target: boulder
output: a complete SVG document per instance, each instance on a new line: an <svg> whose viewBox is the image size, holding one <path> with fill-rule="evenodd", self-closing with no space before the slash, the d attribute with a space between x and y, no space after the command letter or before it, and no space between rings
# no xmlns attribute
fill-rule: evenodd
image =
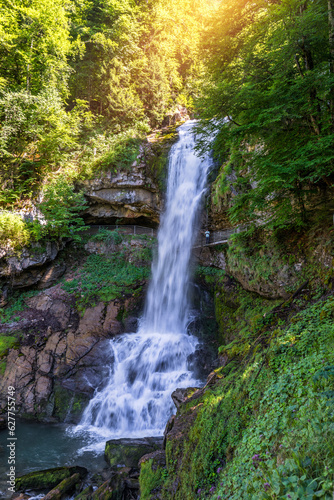
<svg viewBox="0 0 334 500"><path fill-rule="evenodd" d="M58 485L54 488L45 496L44 496L43 500L61 500L65 494L71 491L74 487L80 480L81 478L79 473L76 473L71 476L62 480Z"/></svg>
<svg viewBox="0 0 334 500"><path fill-rule="evenodd" d="M139 461L139 465L140 465L150 460L152 460L152 469L155 470L159 467L161 468L165 468L166 466L166 455L165 450L157 450L155 451L150 453L143 456Z"/></svg>
<svg viewBox="0 0 334 500"><path fill-rule="evenodd" d="M105 458L109 465L112 466L123 465L127 467L137 467L139 461L142 456L162 448L163 438L153 437L145 437L147 438L129 439L118 439L110 440L106 443L105 452Z"/></svg>
<svg viewBox="0 0 334 500"><path fill-rule="evenodd" d="M171 395L173 401L177 409L179 409L182 403L186 402L190 396L191 397L197 390L198 392L199 388L195 388L192 387L188 388L177 388Z"/></svg>

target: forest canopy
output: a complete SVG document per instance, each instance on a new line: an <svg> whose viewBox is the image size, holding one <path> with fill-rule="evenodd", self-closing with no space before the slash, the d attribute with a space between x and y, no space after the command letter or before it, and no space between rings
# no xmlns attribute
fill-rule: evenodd
<svg viewBox="0 0 334 500"><path fill-rule="evenodd" d="M228 204L232 223L260 222L272 228L305 226L313 215L310 200L321 194L325 196L332 185L334 154L334 28L332 0L278 0L172 0L167 3L162 0L54 0L51 4L43 0L0 0L0 144L1 206L6 209L18 208L39 195L41 184L60 174L71 186L78 177L87 177L102 166L111 168L110 157L133 155L135 142L151 129L161 125L163 118L179 104L195 111L203 134L201 147L213 148L220 170L214 186L216 203Z"/></svg>
<svg viewBox="0 0 334 500"><path fill-rule="evenodd" d="M225 0L220 3L218 10L207 24L206 34L202 42L201 56L207 71L202 85L201 98L197 103L208 135L216 134L214 145L216 155L223 166L215 185L217 202L223 199L230 204L230 214L234 222L259 222L273 228L306 225L312 214L310 199L326 193L333 182L334 148L334 101L333 97L334 81L334 39L333 10L332 2L323 0L245 1Z"/></svg>
<svg viewBox="0 0 334 500"><path fill-rule="evenodd" d="M96 163L113 148L124 147L125 155L128 143L161 123L165 115L174 109L176 104L191 106L195 82L201 66L198 56L199 39L208 5L200 0L170 1L167 6L162 0L135 1L131 0L55 0L51 3L44 0L0 0L0 107L1 203L4 208L16 207L37 195L41 181L60 169L69 178L85 175L87 164Z"/></svg>

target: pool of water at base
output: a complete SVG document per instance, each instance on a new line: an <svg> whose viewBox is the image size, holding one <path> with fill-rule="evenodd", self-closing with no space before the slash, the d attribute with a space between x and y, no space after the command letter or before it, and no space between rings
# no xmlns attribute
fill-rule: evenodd
<svg viewBox="0 0 334 500"><path fill-rule="evenodd" d="M35 422L29 422L16 420L15 441L10 437L7 430L0 431L0 499L7 499L11 497L12 493L8 491L7 476L10 466L8 462L10 450L8 443L15 442L15 473L17 477L30 472L68 465L76 465L86 467L90 473L98 472L107 466L104 457L104 442L98 442L96 436L91 436L87 433L81 434L71 432L74 427L67 424L47 424Z"/></svg>

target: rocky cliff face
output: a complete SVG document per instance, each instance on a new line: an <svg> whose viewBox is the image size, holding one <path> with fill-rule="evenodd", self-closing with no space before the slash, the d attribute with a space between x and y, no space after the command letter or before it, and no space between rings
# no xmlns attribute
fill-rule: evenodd
<svg viewBox="0 0 334 500"><path fill-rule="evenodd" d="M184 110L172 115L166 126L162 129L152 132L142 144L135 162L127 169L121 171L109 170L102 172L95 178L79 182L77 187L84 191L89 207L83 215L87 223L113 224L120 220L124 224L139 224L151 227L157 227L159 223L163 202L164 181L167 174L168 153L172 145L177 139L176 125L180 121L188 118Z"/></svg>
<svg viewBox="0 0 334 500"><path fill-rule="evenodd" d="M81 317L75 307L74 298L58 284L26 300L27 308L18 322L2 326L1 333L11 337L15 333L19 339L16 346L10 349L6 358L6 366L0 386L1 401L5 402L5 395L9 385L16 388L18 410L20 415L32 417L42 420L74 420L82 413L83 405L91 396L95 388L100 386L109 369L110 358L108 348L108 339L134 326L134 320L131 316L131 312L139 300L130 297L126 299L116 299L108 303L100 302L92 307L88 307ZM129 316L125 321L119 320L125 310Z"/></svg>
<svg viewBox="0 0 334 500"><path fill-rule="evenodd" d="M148 146L149 142L141 147L139 155L128 171L118 172L109 171L101 173L98 177L79 183L78 187L83 190L90 206L85 212L84 217L87 223L114 224L118 219L131 224L140 222L143 225L158 226L161 207L161 194L158 185L154 179L147 175L147 166L146 161Z"/></svg>
<svg viewBox="0 0 334 500"><path fill-rule="evenodd" d="M65 247L65 241L47 241L44 248L41 244L36 244L29 248L24 248L19 254L11 250L5 249L0 249L0 308L6 305L9 292L16 289L24 289L36 285L41 289L49 287L57 281L64 273L66 269L64 262L54 262L60 251Z"/></svg>
<svg viewBox="0 0 334 500"><path fill-rule="evenodd" d="M230 238L225 245L207 246L195 249L195 255L200 265L214 267L222 270L239 282L245 290L256 293L263 297L270 299L288 299L312 274L313 278L316 273L325 274L331 269L333 259L328 243L328 230L320 228L315 238L313 232L301 234L291 232L281 239L267 234L263 229L259 228L256 235L234 239Z"/></svg>
<svg viewBox="0 0 334 500"><path fill-rule="evenodd" d="M178 137L175 126L176 119L185 119L185 114L180 113L171 121L174 125L154 132L141 144L137 160L127 169L117 171L113 169L99 172L92 178L77 183L77 188L84 191L89 206L82 216L87 224L133 224L155 228L159 225L160 215L163 205L164 180L167 172L168 154L172 145ZM42 289L52 285L64 273L66 268L63 263L53 263L68 241L49 241L38 243L19 252L0 248L0 307L6 304L9 290L25 288L37 285ZM37 217L36 212L24 215L27 217Z"/></svg>
<svg viewBox="0 0 334 500"><path fill-rule="evenodd" d="M8 385L16 388L17 408L19 416L48 421L77 421L94 390L102 385L112 362L108 340L118 334L136 330L138 310L141 306L144 295L143 291L149 271L151 255L151 248L155 241L153 237L136 237L129 235L121 237L117 234L120 243L101 241L93 235L83 248L68 248L62 257L68 267L61 281L41 291L37 289L28 292L18 298L9 298L9 311L2 318L0 326L0 369L2 373L0 388L1 409L4 410ZM101 276L100 267L104 269Z"/></svg>

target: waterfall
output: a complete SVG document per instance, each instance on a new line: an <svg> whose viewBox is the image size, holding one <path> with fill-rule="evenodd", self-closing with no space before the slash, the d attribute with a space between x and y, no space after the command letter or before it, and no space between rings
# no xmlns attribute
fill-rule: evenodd
<svg viewBox="0 0 334 500"><path fill-rule="evenodd" d="M188 293L189 281L189 267L192 247L196 233L196 223L206 182L207 175L211 162L209 157L202 159L194 153L195 139L193 132L193 122L188 122L179 127L179 140L171 149L169 163L168 181L165 212L162 217L158 237L158 255L152 267L152 278L148 292L145 310L137 333L125 334L112 339L109 344L111 364L107 385L93 397L85 411L78 428L94 432L109 438L153 436L161 435L167 420L174 410L170 394L178 387L187 387L199 384L187 366L187 359L195 350L199 340L186 332L190 314Z"/></svg>

